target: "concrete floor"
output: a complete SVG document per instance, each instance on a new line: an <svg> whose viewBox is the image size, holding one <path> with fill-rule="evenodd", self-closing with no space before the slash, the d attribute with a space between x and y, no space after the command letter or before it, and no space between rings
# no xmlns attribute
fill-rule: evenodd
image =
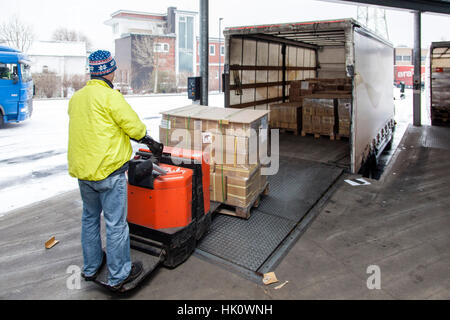
<svg viewBox="0 0 450 320"><path fill-rule="evenodd" d="M139 290L121 298L146 299L241 299L245 300L264 299L450 299L450 196L450 128L423 127L419 128L409 127L382 179L365 186L352 187L340 179L334 193L310 227L296 243L274 271L281 282L267 286L250 280L195 255L190 257L187 262L173 270L160 268L152 278L147 279ZM82 266L80 236L81 204L79 192L70 192L18 211L0 218L0 299L116 299L109 292L91 283L81 282L81 289L68 290L67 284L70 274L66 272L70 265ZM381 290L367 289L367 267L377 264L381 271ZM61 242L47 251L43 243L53 234ZM276 285L289 281L283 288L276 290Z"/></svg>

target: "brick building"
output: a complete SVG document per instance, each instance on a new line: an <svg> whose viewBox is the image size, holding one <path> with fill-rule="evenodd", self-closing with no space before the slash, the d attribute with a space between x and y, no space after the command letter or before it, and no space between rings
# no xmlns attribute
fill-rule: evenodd
<svg viewBox="0 0 450 320"><path fill-rule="evenodd" d="M394 81L397 86L400 82L404 82L407 87L412 87L413 83L414 68L413 63L413 49L406 47L396 47L395 50L394 76ZM422 78L422 82L424 82L425 76L425 66L426 58L428 54L429 49L422 49L421 52Z"/></svg>
<svg viewBox="0 0 450 320"><path fill-rule="evenodd" d="M221 75L224 69L225 53L225 45L223 37L220 39L220 43L218 38L209 38L209 91L220 91L219 84L221 87ZM196 68L197 74L200 74L200 69L199 46L199 39L197 39L197 61Z"/></svg>
<svg viewBox="0 0 450 320"><path fill-rule="evenodd" d="M197 12L178 10L174 7L169 7L166 14L159 14L121 10L114 12L105 24L111 26L114 38L115 58L118 64L117 81L129 85L135 93L140 92L163 92L184 91L187 86L187 77L199 75L199 59L198 16ZM219 90L219 58L220 56L223 73L224 46L220 47L218 39L210 38L210 90Z"/></svg>

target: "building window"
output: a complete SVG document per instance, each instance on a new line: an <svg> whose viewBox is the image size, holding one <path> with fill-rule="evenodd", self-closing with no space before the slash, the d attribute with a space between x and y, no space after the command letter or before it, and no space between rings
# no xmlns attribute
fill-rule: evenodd
<svg viewBox="0 0 450 320"><path fill-rule="evenodd" d="M411 56L403 56L403 61L411 61Z"/></svg>
<svg viewBox="0 0 450 320"><path fill-rule="evenodd" d="M209 52L210 50L210 55L213 56L215 56L215 45L210 45L209 49L210 48Z"/></svg>
<svg viewBox="0 0 450 320"><path fill-rule="evenodd" d="M220 47L220 55L223 56L225 55L225 48L222 44Z"/></svg>
<svg viewBox="0 0 450 320"><path fill-rule="evenodd" d="M170 47L168 43L155 43L154 48L154 52L166 53L170 51L169 50Z"/></svg>
<svg viewBox="0 0 450 320"><path fill-rule="evenodd" d="M395 59L397 61L402 61L402 56L396 56Z"/></svg>
<svg viewBox="0 0 450 320"><path fill-rule="evenodd" d="M113 24L113 33L116 34L117 34L119 30L119 26L118 23L114 23L116 24Z"/></svg>
<svg viewBox="0 0 450 320"><path fill-rule="evenodd" d="M194 69L194 35L195 37L194 28L194 17L190 16L180 16L179 19L178 35L179 61L179 71L184 72L193 73Z"/></svg>

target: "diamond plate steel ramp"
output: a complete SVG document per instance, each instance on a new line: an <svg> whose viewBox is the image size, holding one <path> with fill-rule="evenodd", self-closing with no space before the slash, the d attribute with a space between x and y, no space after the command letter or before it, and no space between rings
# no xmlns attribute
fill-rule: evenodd
<svg viewBox="0 0 450 320"><path fill-rule="evenodd" d="M270 191L268 196L263 198L258 208L259 211L285 218L297 222L301 219L334 182L339 176L343 170L339 168L310 161L291 158L280 158L280 170L277 175L269 177L269 181Z"/></svg>
<svg viewBox="0 0 450 320"><path fill-rule="evenodd" d="M199 244L198 249L207 252L220 258L250 270L255 271L261 266L268 257L293 228L295 224L291 221L286 219L264 213L254 209L249 220L223 215L219 215L214 219L209 232L205 237L203 241Z"/></svg>
<svg viewBox="0 0 450 320"><path fill-rule="evenodd" d="M138 287L141 282L153 272L155 271L162 261L162 256L154 256L131 248L130 251L131 261L138 261L142 262L143 268L141 275L133 281L123 285L121 292L125 292L130 291ZM108 282L108 269L106 265L102 269L99 274L95 280L96 283L106 288L109 288L107 284Z"/></svg>
<svg viewBox="0 0 450 320"><path fill-rule="evenodd" d="M325 165L315 162L290 158L280 158L280 169L277 175L269 178L270 188L269 196L263 197L258 209L253 209L249 220L223 215L216 215L208 233L198 246L199 250L228 263L256 272L274 252L297 225L342 173L342 169Z"/></svg>

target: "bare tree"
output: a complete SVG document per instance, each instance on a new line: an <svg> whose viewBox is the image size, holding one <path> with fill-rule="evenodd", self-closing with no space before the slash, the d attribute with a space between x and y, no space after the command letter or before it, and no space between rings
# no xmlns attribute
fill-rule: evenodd
<svg viewBox="0 0 450 320"><path fill-rule="evenodd" d="M27 52L29 48L34 40L35 36L30 25L28 25L19 20L18 16L12 16L8 22L3 23L0 27L0 40L7 43L8 46L15 48L23 52Z"/></svg>
<svg viewBox="0 0 450 320"><path fill-rule="evenodd" d="M61 92L62 82L60 78L53 72L46 71L41 73L35 73L32 75L34 83L36 87L36 93L38 97L52 98L58 96L58 93Z"/></svg>
<svg viewBox="0 0 450 320"><path fill-rule="evenodd" d="M88 76L86 75L73 75L71 78L71 85L74 90L77 91L84 87L86 84L88 80Z"/></svg>
<svg viewBox="0 0 450 320"><path fill-rule="evenodd" d="M77 42L75 41L85 42L87 50L90 50L92 47L92 43L90 39L85 35L81 32L78 32L74 30L70 30L66 28L62 27L60 27L54 31L52 37L53 41L62 41Z"/></svg>
<svg viewBox="0 0 450 320"><path fill-rule="evenodd" d="M153 72L149 75L149 79L153 85L153 92L157 92L158 84L158 68L159 60L158 54L155 53L154 45L155 45L154 39L149 36L141 36L137 37L133 47L133 51L135 58L136 63L145 68L151 68Z"/></svg>

